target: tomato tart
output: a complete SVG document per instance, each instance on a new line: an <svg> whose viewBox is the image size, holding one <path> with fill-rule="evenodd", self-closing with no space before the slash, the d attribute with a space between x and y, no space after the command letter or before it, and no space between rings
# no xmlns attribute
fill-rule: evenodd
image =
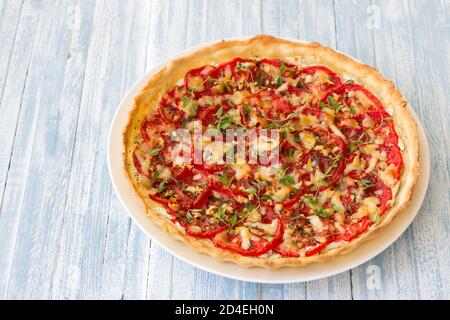
<svg viewBox="0 0 450 320"><path fill-rule="evenodd" d="M389 224L397 213L409 203L418 174L419 157L416 124L408 110L407 104L393 84L381 76L377 70L318 43L300 43L264 35L244 40L221 41L170 61L153 75L137 97L124 134L124 163L127 175L136 193L146 206L148 216L173 237L183 241L192 249L223 261L231 261L247 267L260 266L273 269L285 266L302 266L315 261L324 261L350 251L372 236L385 225ZM274 151L277 159L268 163L250 162L247 155L240 161L229 161L228 155L234 156L239 148L251 154L252 148L248 140L224 139L229 132L254 132L258 134L270 130L277 134L259 139L254 153ZM203 149L214 146L215 156L206 161L204 150L199 160L193 157L179 161L180 147L192 155L192 145L181 144L177 138L180 132L194 133L195 128L205 131L214 130L215 136L200 136ZM218 136L226 141L216 148Z"/></svg>

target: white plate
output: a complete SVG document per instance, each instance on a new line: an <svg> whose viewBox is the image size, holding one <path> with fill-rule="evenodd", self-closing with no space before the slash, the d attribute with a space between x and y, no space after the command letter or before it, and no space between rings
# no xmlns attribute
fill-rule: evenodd
<svg viewBox="0 0 450 320"><path fill-rule="evenodd" d="M335 275L355 267L371 259L387 248L403 233L413 220L420 208L425 195L429 179L430 166L428 142L423 128L415 113L411 110L418 125L420 145L420 169L419 176L410 205L398 214L392 222L381 230L375 238L364 243L348 254L340 256L328 262L310 264L304 267L294 268L283 268L276 270L268 270L261 268L242 268L233 263L217 261L209 256L197 253L187 247L184 243L174 240L146 217L145 209L133 191L123 168L123 156L124 150L122 133L127 123L129 113L133 106L134 98L152 75L163 66L164 62L149 72L134 84L122 100L114 116L110 129L108 141L108 166L112 182L121 202L131 217L143 231L162 247L175 256L190 264L207 271L223 276L239 280L264 283L289 283L313 280ZM198 48L198 47L184 51L179 55L183 55Z"/></svg>

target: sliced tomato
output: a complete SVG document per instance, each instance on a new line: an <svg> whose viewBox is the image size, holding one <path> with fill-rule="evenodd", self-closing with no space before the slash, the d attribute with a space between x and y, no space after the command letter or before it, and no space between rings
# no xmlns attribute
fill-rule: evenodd
<svg viewBox="0 0 450 320"><path fill-rule="evenodd" d="M166 123L170 124L174 123L177 124L184 120L186 116L184 112L178 108L178 106L173 103L168 102L164 102L164 99L159 106L158 109L158 113L160 116L162 121Z"/></svg>
<svg viewBox="0 0 450 320"><path fill-rule="evenodd" d="M305 191L308 191L305 189L302 190L304 191L300 190L291 198L281 203L284 208L289 208L293 207L293 206L301 201L301 198Z"/></svg>
<svg viewBox="0 0 450 320"><path fill-rule="evenodd" d="M256 241L254 238L250 240L250 248L246 249L242 248L242 240L239 234L234 234L227 231L223 231L214 236L214 243L217 247L238 253L244 256L259 256L269 251L273 247L271 243L265 239L258 237Z"/></svg>
<svg viewBox="0 0 450 320"><path fill-rule="evenodd" d="M143 170L139 160L136 155L136 150L134 150L133 155L133 163L135 167L139 174L140 173L142 175L146 175Z"/></svg>
<svg viewBox="0 0 450 320"><path fill-rule="evenodd" d="M282 243L279 244L273 248L273 251L280 254L280 255L288 257L300 257L300 252L304 252L304 254L306 257L314 255L319 253L330 243L327 241L323 243L318 243L315 245L304 247L298 250L295 250L289 249Z"/></svg>
<svg viewBox="0 0 450 320"><path fill-rule="evenodd" d="M326 74L328 78L328 82L318 84L314 82L307 84L308 90L313 92L313 94L319 96L319 100L327 96L329 92L333 91L335 88L339 88L342 84L342 83L338 75L333 72L327 68L322 66L312 66L301 69L299 74L307 74L313 76L318 72L322 72Z"/></svg>
<svg viewBox="0 0 450 320"><path fill-rule="evenodd" d="M154 194L155 195L149 194L149 198L152 200L161 204L168 205L169 203L173 203L175 202L171 202L167 199L159 196L160 195Z"/></svg>
<svg viewBox="0 0 450 320"><path fill-rule="evenodd" d="M305 255L306 257L311 256L321 252L328 244L328 242L322 242L324 243L319 243L315 246L306 250Z"/></svg>
<svg viewBox="0 0 450 320"><path fill-rule="evenodd" d="M381 149L382 150L386 152L387 162L389 165L392 164L397 168L397 173L396 178L399 179L400 177L403 166L403 160L401 151L398 145L389 145L387 146L382 146Z"/></svg>
<svg viewBox="0 0 450 320"><path fill-rule="evenodd" d="M214 105L210 106L207 106L199 107L197 115L197 117L201 122L204 127L206 127L211 124L215 123L218 120L217 113L220 107L219 105Z"/></svg>
<svg viewBox="0 0 450 320"><path fill-rule="evenodd" d="M356 223L351 224L346 226L344 234L337 235L338 240L341 240L350 241L367 231L367 230L371 224L371 222L369 218L368 217L364 217L361 219Z"/></svg>
<svg viewBox="0 0 450 320"><path fill-rule="evenodd" d="M273 251L280 254L281 255L287 257L300 257L300 253L297 251L286 248L282 243L275 246L274 245Z"/></svg>
<svg viewBox="0 0 450 320"><path fill-rule="evenodd" d="M210 65L206 65L195 69L190 70L186 75L185 74L183 88L186 90L190 90L190 82L195 78L199 78L203 79L202 84L205 90L201 90L204 91L209 88L208 87L208 83L207 79L209 74L215 70L215 67L214 67Z"/></svg>
<svg viewBox="0 0 450 320"><path fill-rule="evenodd" d="M313 192L316 193L332 187L337 184L341 177L345 168L344 149L344 143L341 138L333 134L327 132L321 129L313 129L314 134L318 139L319 143L328 148L331 149L331 153L325 154L317 150L313 150L305 154L299 161L297 168L298 169L303 181L309 181L311 176L315 176L315 171L319 169L326 176L320 185L312 185L303 187L302 193L309 193ZM313 166L312 170L304 171L310 162ZM336 148L337 146L337 150L333 150Z"/></svg>

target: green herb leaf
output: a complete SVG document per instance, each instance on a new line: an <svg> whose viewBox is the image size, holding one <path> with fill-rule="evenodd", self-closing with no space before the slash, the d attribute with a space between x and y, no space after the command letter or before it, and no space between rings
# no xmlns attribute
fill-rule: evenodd
<svg viewBox="0 0 450 320"><path fill-rule="evenodd" d="M293 149L287 149L287 153L288 157L292 157L293 155Z"/></svg>
<svg viewBox="0 0 450 320"><path fill-rule="evenodd" d="M279 181L281 181L279 182L287 186L290 185L295 184L295 182L294 178L288 175L285 175L287 176L283 176Z"/></svg>
<svg viewBox="0 0 450 320"><path fill-rule="evenodd" d="M298 79L297 83L296 84L296 88L304 88L305 87L301 79Z"/></svg>
<svg viewBox="0 0 450 320"><path fill-rule="evenodd" d="M313 211L314 214L316 215L324 218L329 216L330 213L325 209L323 208L315 208Z"/></svg>
<svg viewBox="0 0 450 320"><path fill-rule="evenodd" d="M355 143L350 143L352 144L348 145L347 149L349 150L347 151L354 152L357 148L357 147Z"/></svg>
<svg viewBox="0 0 450 320"><path fill-rule="evenodd" d="M216 116L220 118L220 116L221 118L223 113L223 109L221 106L217 111Z"/></svg>
<svg viewBox="0 0 450 320"><path fill-rule="evenodd" d="M221 184L226 186L227 184L228 186L228 178L226 174L225 173L222 175L218 175L218 179Z"/></svg>
<svg viewBox="0 0 450 320"><path fill-rule="evenodd" d="M189 101L190 103L191 99L188 98L183 96L182 98L181 96L181 100L183 104L184 107Z"/></svg>
<svg viewBox="0 0 450 320"><path fill-rule="evenodd" d="M350 113L354 115L356 114L356 111L354 107L352 106L350 106Z"/></svg>
<svg viewBox="0 0 450 320"><path fill-rule="evenodd" d="M192 214L188 211L186 214L186 216L184 220L185 220L185 222L189 223L191 222L193 218Z"/></svg>
<svg viewBox="0 0 450 320"><path fill-rule="evenodd" d="M159 192L163 191L165 187L166 181L167 183L168 178L165 178L158 186L158 188L157 188Z"/></svg>
<svg viewBox="0 0 450 320"><path fill-rule="evenodd" d="M358 180L358 185L364 189L362 190L366 190L371 188L375 186L375 184L371 181L367 179L363 179L365 178Z"/></svg>
<svg viewBox="0 0 450 320"><path fill-rule="evenodd" d="M250 108L247 104L243 104L244 115L247 116L248 116L248 115L250 112Z"/></svg>
<svg viewBox="0 0 450 320"><path fill-rule="evenodd" d="M278 76L274 81L274 83L278 86L276 87L280 87L283 83L283 78L280 76Z"/></svg>
<svg viewBox="0 0 450 320"><path fill-rule="evenodd" d="M158 155L162 148L156 148L150 151L150 156L154 157L154 156Z"/></svg>
<svg viewBox="0 0 450 320"><path fill-rule="evenodd" d="M280 65L279 69L282 75L283 74L287 71L294 72L295 72L295 68L293 68L287 67L284 61L280 60Z"/></svg>
<svg viewBox="0 0 450 320"><path fill-rule="evenodd" d="M373 223L377 223L379 222L381 218L378 212L377 214L372 217L371 219Z"/></svg>
<svg viewBox="0 0 450 320"><path fill-rule="evenodd" d="M230 222L231 226L235 226L238 220L238 215L234 215L230 218Z"/></svg>
<svg viewBox="0 0 450 320"><path fill-rule="evenodd" d="M298 116L299 113L298 109L297 111L290 113L285 119L285 120L289 120L293 118Z"/></svg>
<svg viewBox="0 0 450 320"><path fill-rule="evenodd" d="M253 187L251 187L244 190L244 191L249 194L254 194L256 193L256 189Z"/></svg>
<svg viewBox="0 0 450 320"><path fill-rule="evenodd" d="M318 203L318 199L316 197L309 195L304 195L304 198L308 200L312 206L316 206Z"/></svg>

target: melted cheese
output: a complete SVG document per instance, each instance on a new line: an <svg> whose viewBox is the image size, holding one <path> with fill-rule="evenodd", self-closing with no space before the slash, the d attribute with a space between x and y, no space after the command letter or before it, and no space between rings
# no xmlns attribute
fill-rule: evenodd
<svg viewBox="0 0 450 320"><path fill-rule="evenodd" d="M273 193L272 198L274 201L279 202L283 201L288 198L290 191L291 193L291 187L282 185Z"/></svg>
<svg viewBox="0 0 450 320"><path fill-rule="evenodd" d="M269 235L274 235L276 232L278 228L278 221L280 220L274 219L270 224L266 224L258 222L250 223L245 223L245 225L249 227L258 229L264 231L264 233L268 234Z"/></svg>
<svg viewBox="0 0 450 320"><path fill-rule="evenodd" d="M241 246L244 250L248 250L251 246L251 244L250 240L251 234L248 228L246 227L239 227L239 232L241 237L242 243L241 241Z"/></svg>
<svg viewBox="0 0 450 320"><path fill-rule="evenodd" d="M357 212L353 215L356 218L361 218L365 216L369 216L372 220L378 213L378 209L377 205L379 204L379 201L377 197L368 197L363 200L363 201L360 207Z"/></svg>
<svg viewBox="0 0 450 320"><path fill-rule="evenodd" d="M321 123L319 119L316 116L312 115L300 115L299 118L300 126L317 126L321 125Z"/></svg>
<svg viewBox="0 0 450 320"><path fill-rule="evenodd" d="M312 215L307 217L310 222L313 229L316 233L319 233L323 231L325 227L324 226L321 220L318 216L314 215Z"/></svg>
<svg viewBox="0 0 450 320"><path fill-rule="evenodd" d="M235 176L237 180L247 177L250 175L250 171L251 169L249 165L247 164L231 164L232 169L235 171Z"/></svg>
<svg viewBox="0 0 450 320"><path fill-rule="evenodd" d="M333 207L333 209L337 209L341 212L345 211L345 208L341 200L341 196L340 193L337 192L336 191L331 199L331 203Z"/></svg>
<svg viewBox="0 0 450 320"><path fill-rule="evenodd" d="M231 118L233 123L237 124L241 124L241 119L240 114L238 109L232 109L228 111L228 114Z"/></svg>
<svg viewBox="0 0 450 320"><path fill-rule="evenodd" d="M197 91L203 91L204 89L204 82L203 78L199 76L194 76L196 77L190 77L188 80L188 87L190 90Z"/></svg>
<svg viewBox="0 0 450 320"><path fill-rule="evenodd" d="M351 172L353 171L357 171L361 170L364 166L363 162L360 158L359 155L356 155L351 163L347 164L347 165L344 171L344 175L346 175Z"/></svg>
<svg viewBox="0 0 450 320"><path fill-rule="evenodd" d="M316 141L316 137L311 132L307 131L303 131L299 134L302 145L308 150L310 150L315 147Z"/></svg>
<svg viewBox="0 0 450 320"><path fill-rule="evenodd" d="M384 184L391 188L392 188L396 185L397 181L396 177L395 176L397 168L392 164L383 170L380 170L379 172L379 176L382 180Z"/></svg>

